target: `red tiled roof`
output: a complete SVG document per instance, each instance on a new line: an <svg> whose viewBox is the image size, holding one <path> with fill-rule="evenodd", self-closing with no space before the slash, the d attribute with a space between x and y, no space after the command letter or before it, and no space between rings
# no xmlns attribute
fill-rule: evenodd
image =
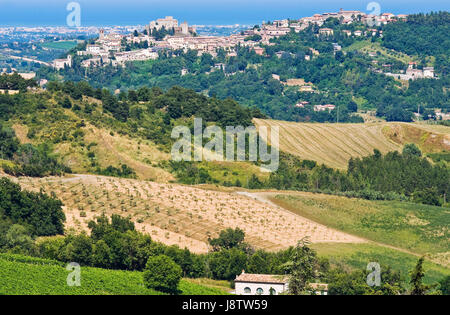
<svg viewBox="0 0 450 315"><path fill-rule="evenodd" d="M328 284L316 283L310 283L309 285L312 289L320 291L328 291Z"/></svg>
<svg viewBox="0 0 450 315"><path fill-rule="evenodd" d="M235 280L235 282L246 282L263 283L284 284L288 283L288 276L257 274L252 274L242 273L242 274L238 276Z"/></svg>

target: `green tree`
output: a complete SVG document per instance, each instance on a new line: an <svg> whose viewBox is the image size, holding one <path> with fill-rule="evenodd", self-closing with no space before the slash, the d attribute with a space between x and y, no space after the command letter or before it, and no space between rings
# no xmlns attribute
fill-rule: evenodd
<svg viewBox="0 0 450 315"><path fill-rule="evenodd" d="M302 294L306 291L308 287L308 283L315 278L318 264L317 256L315 252L309 247L310 243L309 238L304 238L299 241L297 245L294 249L291 259L285 266L287 271L289 275L289 293L293 295L298 295Z"/></svg>
<svg viewBox="0 0 450 315"><path fill-rule="evenodd" d="M72 108L72 103L70 99L68 99L70 98L66 96L63 101L62 103L62 107L68 109Z"/></svg>
<svg viewBox="0 0 450 315"><path fill-rule="evenodd" d="M92 264L97 267L103 268L107 268L110 267L111 263L111 252L109 247L104 240L99 240L98 242L94 244L92 254Z"/></svg>
<svg viewBox="0 0 450 315"><path fill-rule="evenodd" d="M159 256L150 257L147 262L143 277L144 277L144 283L147 288L151 288L163 292L174 294L178 292L178 285L181 279L182 275L182 270L180 266L175 263L172 259L164 255L157 255Z"/></svg>
<svg viewBox="0 0 450 315"><path fill-rule="evenodd" d="M412 143L410 144L406 144L403 149L402 154L406 156L413 156L420 157L422 156L422 152L421 151L417 146L416 144Z"/></svg>
<svg viewBox="0 0 450 315"><path fill-rule="evenodd" d="M229 249L238 247L242 245L244 241L245 237L244 231L239 228L234 229L228 228L228 229L221 231L218 238L214 239L208 239L209 243L213 248L214 251L218 251L222 249Z"/></svg>
<svg viewBox="0 0 450 315"><path fill-rule="evenodd" d="M441 291L443 295L450 295L450 276L447 276L439 282L440 286L440 291Z"/></svg>
<svg viewBox="0 0 450 315"><path fill-rule="evenodd" d="M63 253L63 258L65 261L78 263L81 265L90 265L92 261L92 252L93 248L92 241L89 236L83 234L78 235L71 235L66 238L66 244L65 249Z"/></svg>
<svg viewBox="0 0 450 315"><path fill-rule="evenodd" d="M208 265L213 278L223 280L228 280L230 281L235 279L236 275L241 274L242 270L245 270L247 265L247 255L243 251L236 248L229 249L224 249L218 252L214 252L209 255Z"/></svg>
<svg viewBox="0 0 450 315"><path fill-rule="evenodd" d="M434 187L430 187L432 188L425 188L422 190L418 190L413 193L413 198L415 202L420 203L426 204L430 205L441 206L442 204L439 198L439 194L436 188Z"/></svg>
<svg viewBox="0 0 450 315"><path fill-rule="evenodd" d="M15 252L30 253L30 252L34 245L33 241L25 227L15 224L10 227L5 236L6 244L9 249Z"/></svg>
<svg viewBox="0 0 450 315"><path fill-rule="evenodd" d="M410 294L413 295L426 295L428 291L433 287L428 285L423 284L423 279L425 275L425 272L423 266L424 259L422 256L418 261L415 267L411 272L410 277L411 275L411 278L410 282L411 288Z"/></svg>

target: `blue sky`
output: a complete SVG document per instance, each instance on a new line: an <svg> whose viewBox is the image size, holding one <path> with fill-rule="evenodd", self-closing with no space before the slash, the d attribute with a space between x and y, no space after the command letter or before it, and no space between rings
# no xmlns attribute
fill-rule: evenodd
<svg viewBox="0 0 450 315"><path fill-rule="evenodd" d="M345 9L355 9L370 13L365 7L373 0L232 0L78 0L82 10L82 25L128 25L145 24L149 21L167 15L171 15L180 20L185 20L192 24L255 24L265 20L270 20L282 18L299 18L317 13L338 11L341 7ZM66 0L0 0L0 25L24 25L28 26L45 25L65 25L67 15L66 6L70 1ZM443 10L450 11L450 0L376 0L381 6L383 12L391 12L395 14L425 12Z"/></svg>

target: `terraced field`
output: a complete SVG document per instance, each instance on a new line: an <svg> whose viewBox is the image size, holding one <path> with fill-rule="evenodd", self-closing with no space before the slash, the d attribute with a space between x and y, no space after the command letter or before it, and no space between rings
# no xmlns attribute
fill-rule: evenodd
<svg viewBox="0 0 450 315"><path fill-rule="evenodd" d="M79 175L74 177L37 179L27 178L16 179L24 189L35 191L42 189L50 195L53 191L59 199L63 201L67 220L66 229L87 230L87 222L104 213L109 216L114 213L130 217L136 224L137 229L150 235L153 239L169 245L176 244L183 248L187 246L192 252L203 253L208 251L207 241L209 237L216 237L222 229L239 227L246 232L246 241L257 248L269 250L277 250L294 245L303 237L310 236L312 243L330 242L357 243L365 241L351 235L337 231L261 201L231 192L212 191L189 186L123 179L86 175Z"/></svg>
<svg viewBox="0 0 450 315"><path fill-rule="evenodd" d="M355 124L324 124L302 123L255 119L254 122L258 127L263 126L269 127L278 126L280 130L280 148L284 151L308 160L313 160L335 168L346 169L349 158L367 156L373 153L374 148L384 153L401 149L405 143L415 143L426 153L439 152L450 149L450 127L402 123L377 123Z"/></svg>

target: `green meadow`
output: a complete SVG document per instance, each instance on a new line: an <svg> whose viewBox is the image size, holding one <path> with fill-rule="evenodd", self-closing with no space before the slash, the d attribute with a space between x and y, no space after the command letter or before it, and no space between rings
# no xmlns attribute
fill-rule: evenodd
<svg viewBox="0 0 450 315"><path fill-rule="evenodd" d="M432 206L405 202L391 201L371 201L359 199L309 193L295 193L291 194L279 194L270 199L275 203L299 215L325 225L372 241L397 247L421 255L429 254L434 255L444 255L450 251L449 234L450 221L449 208ZM448 266L448 261L442 263Z"/></svg>
<svg viewBox="0 0 450 315"><path fill-rule="evenodd" d="M347 270L363 270L367 268L368 263L373 262L379 263L382 269L389 265L394 270L401 272L403 285L407 286L410 280L409 274L413 269L418 261L419 257L393 249L384 247L374 244L369 243L363 244L355 244L323 243L321 244L313 244L312 248L316 250L319 256L325 257L329 259L331 265L336 266L340 266ZM424 263L425 275L424 282L428 284L434 284L450 274L450 269L426 260Z"/></svg>
<svg viewBox="0 0 450 315"><path fill-rule="evenodd" d="M69 50L77 46L77 41L57 41L53 42L49 42L43 43L42 42L41 47L51 49L65 50Z"/></svg>

